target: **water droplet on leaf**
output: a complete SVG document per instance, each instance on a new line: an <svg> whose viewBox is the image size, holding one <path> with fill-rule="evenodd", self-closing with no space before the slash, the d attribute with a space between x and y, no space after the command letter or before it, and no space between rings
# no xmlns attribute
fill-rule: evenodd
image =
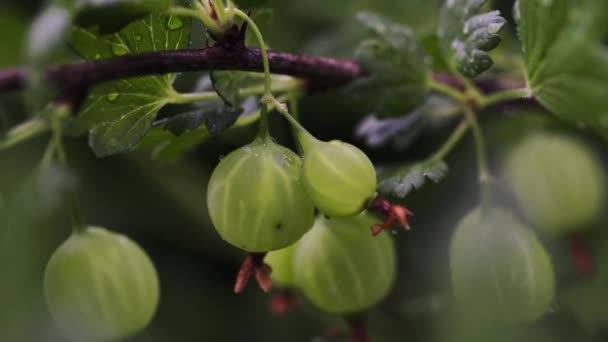
<svg viewBox="0 0 608 342"><path fill-rule="evenodd" d="M119 97L119 94L116 92L111 92L113 93L109 93L106 97L108 101L113 102Z"/></svg>
<svg viewBox="0 0 608 342"><path fill-rule="evenodd" d="M121 45L112 45L111 49L113 54L117 56L123 56L127 54L128 54L128 50L125 46Z"/></svg>
<svg viewBox="0 0 608 342"><path fill-rule="evenodd" d="M168 26L169 30L176 30L182 27L183 26L183 22L180 18L176 17L171 17L168 22Z"/></svg>

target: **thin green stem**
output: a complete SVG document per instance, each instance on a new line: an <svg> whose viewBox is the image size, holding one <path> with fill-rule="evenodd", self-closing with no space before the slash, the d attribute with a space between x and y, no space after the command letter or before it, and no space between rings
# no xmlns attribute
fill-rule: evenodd
<svg viewBox="0 0 608 342"><path fill-rule="evenodd" d="M205 12L182 7L172 7L167 10L167 13L171 15L191 17L199 20L211 31L218 34L223 32L223 29Z"/></svg>
<svg viewBox="0 0 608 342"><path fill-rule="evenodd" d="M291 115L287 109L286 105L280 102L273 97L271 100L274 105L276 110L284 116L288 121L292 127L299 143L304 153L312 147L316 143L320 141L311 134Z"/></svg>
<svg viewBox="0 0 608 342"><path fill-rule="evenodd" d="M59 160L63 166L67 168L68 164L62 137L63 121L65 117L69 114L70 110L69 106L60 106L53 111L51 118L52 136L51 141L54 146L54 150ZM82 217L78 197L76 193L72 193L68 195L69 197L69 206L71 214L73 232L79 232L85 229L85 226ZM44 158L51 158L47 154L51 154L50 147L47 147ZM45 161L43 158L43 163L49 163L51 162Z"/></svg>
<svg viewBox="0 0 608 342"><path fill-rule="evenodd" d="M442 160L449 154L462 138L467 131L469 127L469 123L466 119L461 121L441 147L429 158L429 160L438 161Z"/></svg>
<svg viewBox="0 0 608 342"><path fill-rule="evenodd" d="M264 103L261 104L260 113L259 127L258 130L257 137L263 140L266 140L270 138L268 120L268 105Z"/></svg>
<svg viewBox="0 0 608 342"><path fill-rule="evenodd" d="M483 95L477 86L468 78L458 73L455 74L464 86L466 91L466 96L471 99L472 99L474 103L478 103L483 96Z"/></svg>
<svg viewBox="0 0 608 342"><path fill-rule="evenodd" d="M429 77L428 84L430 89L442 94L446 95L450 97L459 102L463 102L465 98L464 94L457 88L451 86L440 82L433 79Z"/></svg>
<svg viewBox="0 0 608 342"><path fill-rule="evenodd" d="M214 0L215 8L218 18L219 21L222 26L226 24L227 20L226 14L223 1L221 0Z"/></svg>
<svg viewBox="0 0 608 342"><path fill-rule="evenodd" d="M244 12L239 9L235 9L234 13L248 24L250 29L254 32L260 49L262 54L264 72L265 76L265 90L266 88L265 96L272 96L271 85L271 76L268 55L267 49L261 32L253 20Z"/></svg>
<svg viewBox="0 0 608 342"><path fill-rule="evenodd" d="M40 163L40 169L44 170L49 168L53 160L55 153L55 140L52 136L48 143Z"/></svg>
<svg viewBox="0 0 608 342"><path fill-rule="evenodd" d="M528 88L519 88L517 89L511 89L499 91L480 98L477 104L478 104L479 108L483 108L491 106L502 102L519 99L523 98L528 97L530 92Z"/></svg>
<svg viewBox="0 0 608 342"><path fill-rule="evenodd" d="M490 174L487 159L485 141L479 124L474 111L470 106L465 106L464 111L466 119L471 127L475 145L478 165L480 192L480 200L482 209L487 208L490 204Z"/></svg>

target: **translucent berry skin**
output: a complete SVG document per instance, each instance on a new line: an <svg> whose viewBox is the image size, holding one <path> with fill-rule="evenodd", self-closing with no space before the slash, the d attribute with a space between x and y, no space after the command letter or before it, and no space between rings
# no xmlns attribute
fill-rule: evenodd
<svg viewBox="0 0 608 342"><path fill-rule="evenodd" d="M303 170L303 182L308 193L316 207L325 214L334 217L344 217L356 215L363 210L376 191L376 174L374 166L369 159L361 150L350 144L336 140L328 142L316 142L305 152Z"/></svg>
<svg viewBox="0 0 608 342"><path fill-rule="evenodd" d="M454 297L461 312L476 321L491 324L513 324L533 321L541 317L549 308L554 296L555 286L554 273L550 257L533 231L525 227L510 213L498 208L491 208L483 212L479 209L471 211L460 221L452 238L450 248L450 264Z"/></svg>
<svg viewBox="0 0 608 342"><path fill-rule="evenodd" d="M279 287L289 287L293 288L297 287L294 271L294 258L297 242L285 248L269 252L266 256L264 260L272 269L271 278L272 276L273 284Z"/></svg>
<svg viewBox="0 0 608 342"><path fill-rule="evenodd" d="M322 216L317 217L314 227L296 244L294 269L297 284L309 301L319 308L329 313L340 314L356 313L368 309L385 297L393 285L396 273L396 253L390 235L384 234L374 237L370 234L369 227L377 220L365 212L360 215L346 218L334 218L328 219Z"/></svg>
<svg viewBox="0 0 608 342"><path fill-rule="evenodd" d="M54 320L65 333L76 341L95 341L104 342L121 340L142 330L150 321L154 315L159 299L159 283L157 273L150 259L136 243L123 235L110 232L103 228L89 227L82 231L73 233L53 254L47 265L44 278L44 290L48 308Z"/></svg>
<svg viewBox="0 0 608 342"><path fill-rule="evenodd" d="M207 200L210 217L216 229L223 239L233 245L248 252L264 252L284 248L296 242L314 224L314 208L301 183L301 158L291 151L268 140L257 140L232 152L221 161L212 174L208 187Z"/></svg>
<svg viewBox="0 0 608 342"><path fill-rule="evenodd" d="M537 133L525 138L510 154L507 160L505 171L507 180L517 201L528 219L533 225L552 235L558 235L579 230L592 223L601 213L606 204L607 186L602 165L591 149L581 141L571 136L555 133Z"/></svg>

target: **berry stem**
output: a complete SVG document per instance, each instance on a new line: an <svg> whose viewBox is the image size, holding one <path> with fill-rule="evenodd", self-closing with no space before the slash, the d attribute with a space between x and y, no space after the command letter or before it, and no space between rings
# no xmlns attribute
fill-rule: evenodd
<svg viewBox="0 0 608 342"><path fill-rule="evenodd" d="M472 107L468 105L464 105L464 112L468 122L471 127L473 135L476 150L476 154L478 165L478 170L479 174L478 179L480 187L480 199L482 210L488 208L490 204L491 195L490 194L490 180L491 178L487 161L485 141L479 124L474 111Z"/></svg>
<svg viewBox="0 0 608 342"><path fill-rule="evenodd" d="M48 165L52 159L52 151L54 151L60 163L66 168L68 168L68 164L62 137L62 132L64 119L68 116L71 111L71 107L68 105L58 105L52 110L51 117L51 127L52 131L51 144L54 147L48 147L43 158L43 165ZM68 193L68 199L72 224L73 232L79 232L85 229L85 225L81 215L80 202L76 193Z"/></svg>
<svg viewBox="0 0 608 342"><path fill-rule="evenodd" d="M444 159L453 149L465 134L469 127L469 123L467 119L461 121L454 131L450 135L441 147L434 153L430 156L429 160L434 161L439 161Z"/></svg>

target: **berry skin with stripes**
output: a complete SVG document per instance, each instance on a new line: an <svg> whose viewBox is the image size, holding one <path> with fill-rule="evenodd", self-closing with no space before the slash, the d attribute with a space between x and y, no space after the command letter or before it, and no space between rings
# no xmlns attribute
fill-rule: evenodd
<svg viewBox="0 0 608 342"><path fill-rule="evenodd" d="M54 320L65 333L76 341L95 341L104 342L121 340L136 333L144 328L154 316L159 299L159 283L156 271L150 259L138 245L124 235L110 232L103 228L89 227L81 231L74 232L54 253L48 263L44 277L44 290L48 308Z"/></svg>
<svg viewBox="0 0 608 342"><path fill-rule="evenodd" d="M366 155L361 150L350 144L336 140L328 142L316 141L309 147L305 149L303 168L303 182L308 193L317 208L325 214L334 217L344 217L356 215L364 209L376 192L376 174L374 166Z"/></svg>
<svg viewBox="0 0 608 342"><path fill-rule="evenodd" d="M207 200L211 220L221 237L230 244L249 252L264 252L284 248L294 243L307 231L311 228L314 221L314 208L301 183L301 158L290 150L274 143L269 139L256 139L255 141L232 152L221 161L212 174L208 187Z"/></svg>
<svg viewBox="0 0 608 342"><path fill-rule="evenodd" d="M450 244L450 264L454 297L461 314L480 324L515 324L533 321L541 317L549 308L554 297L555 285L554 273L550 257L534 232L521 224L511 213L499 208L488 208L483 211L478 208L467 214L458 224Z"/></svg>
<svg viewBox="0 0 608 342"><path fill-rule="evenodd" d="M294 269L297 284L309 301L324 311L335 314L347 314L360 312L368 309L384 298L393 286L396 274L396 254L393 242L388 234L383 234L373 237L368 228L375 222L375 218L363 211L360 215L346 218L326 218L321 215L317 218L314 227L298 241L295 254Z"/></svg>

